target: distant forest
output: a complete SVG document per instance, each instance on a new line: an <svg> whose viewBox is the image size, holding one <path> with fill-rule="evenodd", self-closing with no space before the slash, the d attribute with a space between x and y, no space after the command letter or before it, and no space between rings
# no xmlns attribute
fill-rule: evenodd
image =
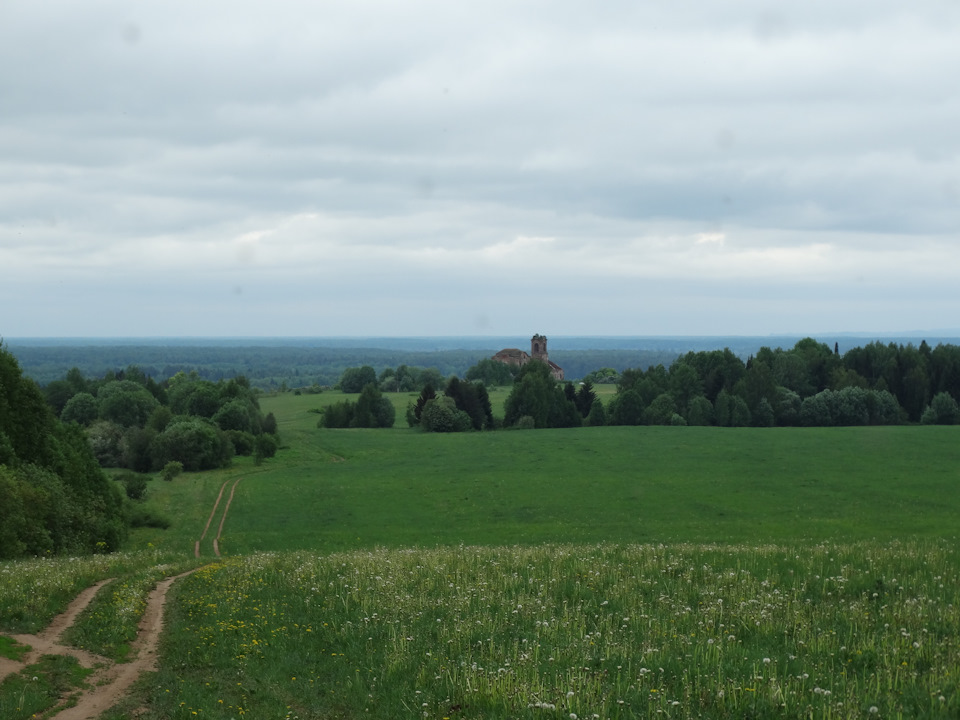
<svg viewBox="0 0 960 720"><path fill-rule="evenodd" d="M352 348L264 347L117 345L89 346L28 346L9 343L8 348L17 358L25 374L43 386L64 377L74 367L86 378L99 378L135 364L146 375L160 382L182 372L195 372L200 378L214 382L244 375L255 388L274 390L284 387L335 386L347 368L365 365L373 366L377 372L403 365L414 367L436 368L442 376L464 376L468 369L501 348L480 349L410 350L358 347ZM620 372L628 368L669 365L680 355L679 351L656 349L551 350L551 358L564 368L567 378L578 379L599 368L608 367Z"/></svg>
<svg viewBox="0 0 960 720"><path fill-rule="evenodd" d="M16 357L24 374L42 385L62 378L74 367L86 378L101 378L134 365L159 382L182 372L195 372L199 378L215 382L243 375L259 390L336 385L346 369L369 364L378 372L403 365L435 369L443 376L464 377L469 368L505 347L528 348L529 339L513 337L467 337L351 338L171 338L164 339L80 338L5 339L4 346ZM580 380L603 367L620 372L629 369L668 366L685 353L727 349L744 361L764 347L789 348L803 338L795 336L569 337L551 337L550 357L564 369L567 380ZM880 338L843 336L815 338L833 348L838 341L842 352ZM917 345L923 338L885 337L882 344ZM930 346L960 342L957 338L933 337L925 339Z"/></svg>

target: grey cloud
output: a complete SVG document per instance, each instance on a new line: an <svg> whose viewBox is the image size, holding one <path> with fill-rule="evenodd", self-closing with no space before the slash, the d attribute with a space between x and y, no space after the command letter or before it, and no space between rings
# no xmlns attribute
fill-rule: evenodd
<svg viewBox="0 0 960 720"><path fill-rule="evenodd" d="M555 238L554 274L574 278L586 253L616 256L634 246L686 293L703 275L682 284L686 254L656 254L644 239L726 232L728 252L747 245L775 249L828 243L879 267L886 242L921 247L943 265L955 260L951 242L959 225L960 103L953 90L960 68L957 2L814 2L772 10L768 2L584 3L495 1L470 10L444 2L273 3L269 8L235 3L10 2L0 11L0 66L19 70L0 77L0 254L28 276L68 257L80 268L109 268L116 257L130 264L176 246L184 257L168 260L190 283L221 282L210 261L193 268L188 247L202 257L246 258L243 269L297 276L330 267L359 272L358 249L375 253L365 264L384 276L431 256L448 274L473 253L530 236ZM739 310L749 307L720 284L709 291ZM228 288L254 286L230 264ZM423 292L443 297L444 282L427 277ZM695 317L692 304L676 295L677 317ZM529 265L500 269L519 284ZM234 246L249 233L264 233L258 245ZM910 270L918 279L940 279L935 270ZM753 280L742 297L767 292ZM460 312L485 301L479 289ZM614 273L599 261L588 272ZM876 273L888 280L901 264Z"/></svg>

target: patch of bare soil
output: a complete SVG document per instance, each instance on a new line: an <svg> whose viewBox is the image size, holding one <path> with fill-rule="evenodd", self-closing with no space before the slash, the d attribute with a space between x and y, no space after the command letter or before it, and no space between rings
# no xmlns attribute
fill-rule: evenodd
<svg viewBox="0 0 960 720"><path fill-rule="evenodd" d="M61 708L50 720L92 720L119 701L143 671L156 669L156 652L163 621L163 615L167 592L176 580L195 571L191 571L163 579L148 596L145 612L140 622L137 638L132 645L132 662L119 664L98 655L60 644L62 634L90 602L100 588L111 580L103 580L80 593L63 614L54 619L46 629L36 635L13 635L14 639L32 648L19 662L0 657L0 679L38 660L41 655L56 654L74 656L82 666L96 670L88 680L88 688L71 696L77 699L73 706Z"/></svg>

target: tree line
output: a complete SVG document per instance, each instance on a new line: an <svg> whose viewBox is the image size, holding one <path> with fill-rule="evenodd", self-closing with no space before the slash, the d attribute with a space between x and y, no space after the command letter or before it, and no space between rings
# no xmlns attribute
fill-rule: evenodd
<svg viewBox="0 0 960 720"><path fill-rule="evenodd" d="M347 369L365 365L373 367L378 375L386 370L403 367L432 369L437 375L413 386L400 387L398 391L419 391L427 380L439 388L450 375L463 376L477 361L478 355L492 355L500 348L482 349L407 350L365 347L236 346L154 345L115 344L83 346L18 345L13 350L25 374L43 386L60 379L70 370L76 368L83 376L93 378L135 364L147 375L160 382L181 373L195 373L201 379L217 382L242 375L255 387L264 390L322 388L334 387ZM613 349L603 350L555 350L553 356L571 378L581 378L596 367L609 366L621 370L632 367L671 362L679 353L664 349ZM383 385L384 390L397 391L398 387Z"/></svg>
<svg viewBox="0 0 960 720"><path fill-rule="evenodd" d="M227 466L234 455L255 456L258 460L273 456L279 447L275 417L261 412L257 398L258 392L243 375L214 383L193 373L179 373L159 383L135 364L117 372L109 371L102 378L88 379L75 367L63 377L44 386L43 393L49 406L63 422L81 427L95 456L102 467L117 467L143 473L159 470L169 463L179 463L184 470L195 471Z"/></svg>
<svg viewBox="0 0 960 720"><path fill-rule="evenodd" d="M28 555L107 552L118 550L126 534L127 524L123 510L123 499L117 487L107 479L93 455L83 431L78 425L61 422L51 410L37 385L24 376L15 358L0 343L0 559Z"/></svg>
<svg viewBox="0 0 960 720"><path fill-rule="evenodd" d="M584 425L703 425L734 427L887 425L911 422L946 424L960 423L960 347L951 344L919 345L874 342L839 354L839 349L806 337L789 349L762 347L745 361L729 350L687 352L667 366L660 364L618 372L608 367L590 372L580 384L556 382L544 363L531 362L519 368L484 358L465 372L465 382L454 376L440 383L432 375L407 413L408 424L430 431L449 431L503 427L574 427ZM368 403L378 399L369 394L397 372L385 371L379 378L370 366L348 370L340 381L343 388L369 388ZM484 387L511 385L502 424L477 409L490 402ZM617 393L606 406L595 396L594 383L616 383ZM404 389L416 383L414 374ZM350 418L352 426L365 426Z"/></svg>

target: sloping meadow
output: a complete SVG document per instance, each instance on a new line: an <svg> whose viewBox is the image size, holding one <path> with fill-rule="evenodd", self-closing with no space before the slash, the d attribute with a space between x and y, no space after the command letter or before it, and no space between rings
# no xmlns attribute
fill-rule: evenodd
<svg viewBox="0 0 960 720"><path fill-rule="evenodd" d="M744 547L701 545L565 546L357 551L323 556L310 553L257 554L210 565L178 583L162 651L165 661L142 699L148 717L601 718L655 717L956 717L960 712L960 588L957 553L950 543L913 543Z"/></svg>

